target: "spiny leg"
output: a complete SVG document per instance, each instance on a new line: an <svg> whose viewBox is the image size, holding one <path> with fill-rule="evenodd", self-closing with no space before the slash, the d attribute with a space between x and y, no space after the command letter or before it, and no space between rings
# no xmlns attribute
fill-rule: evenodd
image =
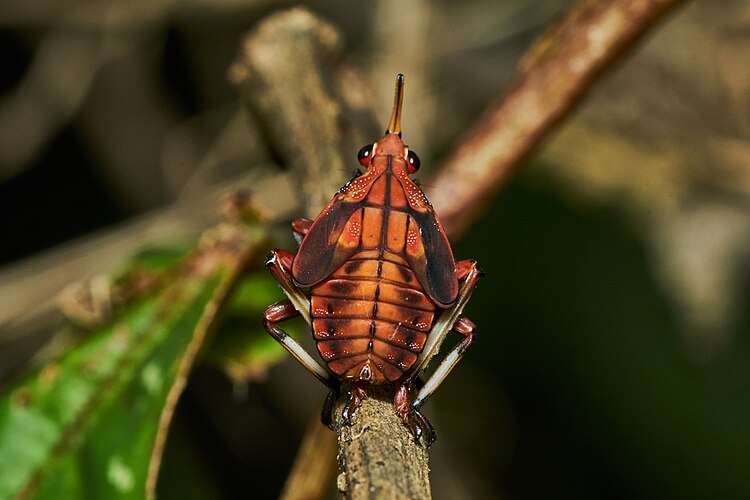
<svg viewBox="0 0 750 500"><path fill-rule="evenodd" d="M418 442L424 435L426 447L429 447L436 440L436 434L434 428L423 414L411 403L409 395L410 383L397 383L394 399L394 406L396 413L402 421L409 429Z"/></svg>
<svg viewBox="0 0 750 500"><path fill-rule="evenodd" d="M293 305L291 301L287 299L279 302L268 307L264 313L264 327L292 356L314 375L325 384L330 387L335 386L335 381L330 372L311 356L307 352L298 342L277 326L277 323L296 317L300 315Z"/></svg>
<svg viewBox="0 0 750 500"><path fill-rule="evenodd" d="M463 339L443 360L435 371L427 380L414 400L413 405L416 409L420 408L435 391L455 366L474 341L476 329L476 325L466 317L461 316L455 323L452 330L464 335Z"/></svg>

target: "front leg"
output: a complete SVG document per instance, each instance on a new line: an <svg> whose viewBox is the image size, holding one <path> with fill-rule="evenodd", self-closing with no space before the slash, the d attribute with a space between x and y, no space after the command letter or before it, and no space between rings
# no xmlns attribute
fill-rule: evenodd
<svg viewBox="0 0 750 500"><path fill-rule="evenodd" d="M291 225L292 227L293 235L298 245L300 245L304 237L308 233L313 222L309 219L303 218L298 218L293 220Z"/></svg>

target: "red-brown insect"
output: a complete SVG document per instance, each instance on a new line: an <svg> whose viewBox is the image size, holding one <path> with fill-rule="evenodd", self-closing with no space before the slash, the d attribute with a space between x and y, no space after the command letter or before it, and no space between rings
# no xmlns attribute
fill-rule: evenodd
<svg viewBox="0 0 750 500"><path fill-rule="evenodd" d="M297 360L331 388L323 413L324 424L332 425L331 408L341 378L352 383L348 401L342 416L347 423L366 395L367 384L396 384L394 409L418 440L424 434L428 447L434 439L434 430L419 409L447 375L474 340L475 324L460 315L482 273L475 261L455 262L449 242L429 202L419 187L408 177L420 167L419 158L401 140L400 120L403 97L404 75L398 75L392 116L385 136L374 144L363 147L358 154L359 163L367 169L344 185L315 220L296 219L291 226L301 244L296 256L279 249L270 253L266 264L289 298L269 307L264 314L264 326ZM301 314L311 325L319 353L325 362L324 367L276 324ZM415 379L425 368L451 329L465 337L446 357L412 401L409 395Z"/></svg>

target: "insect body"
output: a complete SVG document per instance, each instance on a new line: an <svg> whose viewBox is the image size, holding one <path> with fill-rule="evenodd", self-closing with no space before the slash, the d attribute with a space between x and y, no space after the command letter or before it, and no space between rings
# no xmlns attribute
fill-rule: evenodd
<svg viewBox="0 0 750 500"><path fill-rule="evenodd" d="M395 410L417 438L424 434L428 445L434 440L434 430L418 409L437 387L473 341L475 326L460 314L482 273L474 261L455 262L449 242L429 202L421 190L410 178L420 167L419 157L401 141L400 119L403 94L403 75L398 75L393 113L385 136L377 142L362 148L357 158L366 170L343 186L314 222L303 219L294 220L293 229L302 242L296 256L280 250L272 252L266 264L290 298L268 308L264 317L265 328L315 375L332 388L324 410L324 422L331 424L331 404L341 379L351 382L350 399L344 410L344 420L348 421L365 396L367 384L396 384ZM310 322L319 353L325 362L324 367L278 327L277 323L300 314ZM439 348L447 332L452 329L464 335L463 341L456 346L427 381L413 402L410 395L413 383Z"/></svg>

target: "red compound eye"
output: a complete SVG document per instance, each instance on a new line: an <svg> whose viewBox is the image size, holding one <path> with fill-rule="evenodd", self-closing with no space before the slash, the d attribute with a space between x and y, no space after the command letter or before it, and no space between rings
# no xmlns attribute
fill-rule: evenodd
<svg viewBox="0 0 750 500"><path fill-rule="evenodd" d="M359 163L363 166L368 166L371 159L372 152L373 148L373 144L369 144L361 148L358 153L358 159Z"/></svg>
<svg viewBox="0 0 750 500"><path fill-rule="evenodd" d="M421 165L421 162L417 154L410 150L407 156L407 160L409 165L408 167L409 173L413 174L418 171Z"/></svg>

